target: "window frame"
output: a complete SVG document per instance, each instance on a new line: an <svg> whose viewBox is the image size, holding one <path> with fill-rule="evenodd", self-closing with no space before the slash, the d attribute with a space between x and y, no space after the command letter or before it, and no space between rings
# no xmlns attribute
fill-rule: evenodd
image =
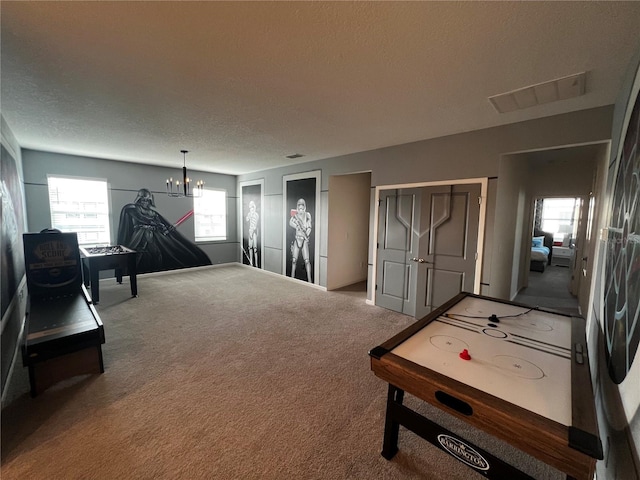
<svg viewBox="0 0 640 480"><path fill-rule="evenodd" d="M48 201L50 226L64 232L74 232L78 234L78 242L79 246L107 246L112 244L112 213L111 190L109 182L106 178L102 178L59 174L47 174L47 197ZM106 208L106 212L77 210L79 211L55 209L52 203L51 188L51 179L58 180L80 182L96 182L104 184L106 197L103 204ZM98 220L101 216L107 215L103 225L106 229L106 238L98 238L97 241L84 241L84 235L90 232L65 228L55 224L54 214L73 215L89 215L94 214ZM100 204L103 202L95 202Z"/></svg>
<svg viewBox="0 0 640 480"><path fill-rule="evenodd" d="M217 242L227 241L228 237L228 193L226 189L222 188L203 188L202 191L203 192L202 197L193 197L194 239L195 243L199 244ZM207 213L198 213L198 208L197 204L207 196L207 192L216 193L222 193L224 202L222 210L224 216L222 224L224 231L224 235L198 235L198 228L199 224L198 217L201 215L207 215ZM212 228L215 228L216 224L211 223ZM212 213L208 215L218 215L218 213Z"/></svg>
<svg viewBox="0 0 640 480"><path fill-rule="evenodd" d="M547 197L543 199L542 210L540 216L540 228L554 235L554 241L562 241L568 235L573 239L576 234L578 215L578 210L580 202L579 197ZM548 215L550 209L555 215ZM550 224L554 225L554 228L550 228ZM563 202L567 205L558 205ZM571 207L568 206L572 203Z"/></svg>

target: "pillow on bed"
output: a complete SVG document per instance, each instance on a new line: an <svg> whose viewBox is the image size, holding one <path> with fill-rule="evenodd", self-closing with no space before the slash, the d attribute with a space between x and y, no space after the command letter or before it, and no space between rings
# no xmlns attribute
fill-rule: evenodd
<svg viewBox="0 0 640 480"><path fill-rule="evenodd" d="M533 237L532 242L532 247L542 247L544 244L544 236L539 236L541 237Z"/></svg>

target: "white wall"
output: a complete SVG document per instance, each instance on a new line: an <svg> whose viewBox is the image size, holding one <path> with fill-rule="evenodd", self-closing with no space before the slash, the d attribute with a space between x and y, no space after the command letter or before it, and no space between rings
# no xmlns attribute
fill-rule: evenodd
<svg viewBox="0 0 640 480"><path fill-rule="evenodd" d="M370 173L333 176L329 177L328 216L328 242L327 251L331 253L327 262L327 289L330 290L353 284L367 279L369 236L370 191L371 177Z"/></svg>
<svg viewBox="0 0 640 480"><path fill-rule="evenodd" d="M528 188L528 167L526 162L521 161L520 157L516 155L504 155L500 161L500 171L497 189L491 276L490 281L490 295L496 297L511 300L517 293L520 265L522 237L522 217L525 198Z"/></svg>

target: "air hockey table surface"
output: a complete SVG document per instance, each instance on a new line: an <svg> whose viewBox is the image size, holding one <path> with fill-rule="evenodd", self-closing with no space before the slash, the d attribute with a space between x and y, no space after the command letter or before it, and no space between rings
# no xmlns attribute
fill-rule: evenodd
<svg viewBox="0 0 640 480"><path fill-rule="evenodd" d="M419 433L426 427L438 429L427 420L424 426L415 412L407 412L402 400L405 391L515 446L567 474L569 478L590 478L595 468L595 459L603 457L597 427L586 345L584 319L563 314L463 292L386 342L370 351L372 371L389 384L383 456L391 459L397 450L397 426L402 425L424 437L433 435ZM507 478L514 474L507 468L493 476L489 475L484 461L479 463L483 465L482 473L491 478ZM433 443L450 453L435 434ZM483 449L469 445L469 450L478 451Z"/></svg>

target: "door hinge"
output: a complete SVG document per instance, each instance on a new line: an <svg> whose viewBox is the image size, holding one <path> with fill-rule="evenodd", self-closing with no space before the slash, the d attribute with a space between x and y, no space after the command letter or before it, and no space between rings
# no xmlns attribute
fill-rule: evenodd
<svg viewBox="0 0 640 480"><path fill-rule="evenodd" d="M473 259L477 261L478 259L478 252L475 252L474 256L475 258Z"/></svg>
<svg viewBox="0 0 640 480"><path fill-rule="evenodd" d="M480 197L482 196L478 197L478 201L479 205L482 205L482 197Z"/></svg>
<svg viewBox="0 0 640 480"><path fill-rule="evenodd" d="M376 283L375 288L376 292L378 290L378 286Z"/></svg>

